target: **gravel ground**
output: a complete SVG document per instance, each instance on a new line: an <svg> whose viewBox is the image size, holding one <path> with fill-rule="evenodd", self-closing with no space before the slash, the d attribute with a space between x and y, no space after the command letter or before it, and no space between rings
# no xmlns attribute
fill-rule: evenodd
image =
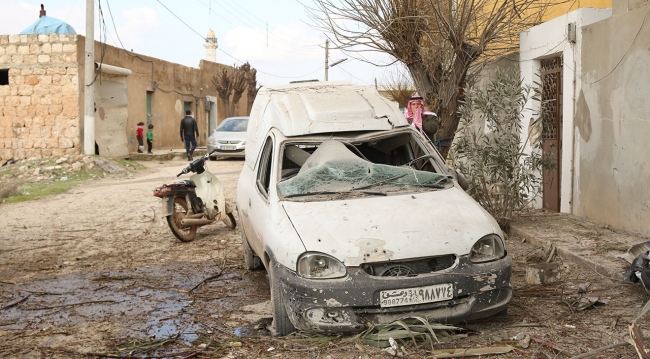
<svg viewBox="0 0 650 359"><path fill-rule="evenodd" d="M390 356L388 352L371 346L361 345L356 337L325 337L301 333L284 338L272 338L267 329L270 319L268 278L265 271L248 271L243 268L239 227L232 231L220 223L201 228L195 241L183 244L172 235L160 213L160 200L152 195L152 188L175 179L174 175L187 164L182 160L161 162L143 161L145 169L128 176L105 178L89 182L63 194L29 202L0 205L0 324L0 358L86 358L91 357L156 358L376 358ZM549 251L511 236L506 243L513 262L514 297L507 314L471 323L460 323L465 337L434 345L436 349L457 348L514 347L509 353L493 355L489 358L570 358L603 346L623 342L634 319L649 297L641 285L632 285L558 257L560 273L558 282L542 285L529 285L525 283L526 265L548 257ZM244 162L240 160L223 160L207 164L225 186L227 199L233 203L238 176ZM539 213L524 218L547 232L566 233L576 224ZM637 358L631 345L621 345L591 358ZM399 353L410 358L434 358L430 347L405 347ZM612 230L597 227L588 233L593 238L600 238ZM639 322L647 337L646 323L642 318ZM580 284L588 290L579 294Z"/></svg>

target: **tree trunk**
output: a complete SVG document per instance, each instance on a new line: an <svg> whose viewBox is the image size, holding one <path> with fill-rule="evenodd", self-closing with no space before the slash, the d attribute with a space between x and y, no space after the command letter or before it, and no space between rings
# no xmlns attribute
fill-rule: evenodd
<svg viewBox="0 0 650 359"><path fill-rule="evenodd" d="M232 117L232 111L230 98L226 97L227 98L222 98L222 100L224 104L225 116L226 118L231 117Z"/></svg>
<svg viewBox="0 0 650 359"><path fill-rule="evenodd" d="M449 90L450 94L447 103L441 104L438 115L440 123L439 130L436 135L436 139L441 155L446 159L451 147L460 119L459 108L465 100L465 92L470 64L481 54L480 49L476 46L464 43L459 47L463 50L458 51L453 66L453 76L454 88Z"/></svg>
<svg viewBox="0 0 650 359"><path fill-rule="evenodd" d="M416 89L418 89L418 93L425 99L425 103L428 103L428 95L435 93L435 90L433 84L429 78L429 77L422 61L415 61L406 65L413 79Z"/></svg>

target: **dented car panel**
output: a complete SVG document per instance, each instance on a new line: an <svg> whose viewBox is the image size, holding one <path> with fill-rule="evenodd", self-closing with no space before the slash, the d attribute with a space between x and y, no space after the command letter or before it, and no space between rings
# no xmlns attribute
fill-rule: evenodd
<svg viewBox="0 0 650 359"><path fill-rule="evenodd" d="M387 197L371 197L348 200L316 202L299 202L283 201L283 206L307 250L327 253L337 258L349 266L358 266L365 262L396 260L420 257L424 251L441 254L456 253L468 253L478 238L490 233L501 233L490 215L487 216L466 193L456 187L447 190Z"/></svg>
<svg viewBox="0 0 650 359"><path fill-rule="evenodd" d="M278 128L287 137L326 133L334 133L354 131L383 131L401 127L407 127L408 123L399 108L382 96L379 96L374 88L365 86L356 86L344 81L338 82L290 84L271 87L262 87L257 94L249 119L248 136L245 148L254 155L246 155L246 161L254 161L262 145L264 137L270 128Z"/></svg>
<svg viewBox="0 0 650 359"><path fill-rule="evenodd" d="M378 94L376 90L348 84L313 83L272 87L261 90L254 103L249 122L246 159L238 184L237 202L244 244L247 267L254 270L262 262L269 272L275 331L283 336L297 329L333 333L358 332L370 326L414 315L425 317L434 322L452 323L485 317L505 310L512 296L511 261L505 248L502 232L494 219L460 187L438 152L408 124L396 106Z"/></svg>
<svg viewBox="0 0 650 359"><path fill-rule="evenodd" d="M468 256L462 256L452 272L422 275L415 277L379 277L370 275L359 267L350 267L348 277L330 280L309 280L300 277L293 271L281 266L281 279L286 298L290 298L286 303L289 316L296 327L302 330L325 333L357 333L374 324L385 324L406 316L416 315L428 318L432 322L451 323L487 317L502 311L512 297L511 276L511 259L507 257L495 262L476 264L470 262ZM453 299L449 300L416 305L381 308L381 291L397 290L398 295L404 288L415 288L443 283L453 283Z"/></svg>

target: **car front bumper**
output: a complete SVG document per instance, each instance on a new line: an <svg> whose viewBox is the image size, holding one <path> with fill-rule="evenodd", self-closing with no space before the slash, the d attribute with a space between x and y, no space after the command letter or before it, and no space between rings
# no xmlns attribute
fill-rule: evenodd
<svg viewBox="0 0 650 359"><path fill-rule="evenodd" d="M431 322L450 324L489 316L506 309L512 297L511 274L511 260L509 256L496 261L485 263L471 263L468 256L461 256L458 265L447 272L432 273L413 277L384 277L372 276L357 267L349 268L348 275L344 278L315 280L299 277L295 272L280 265L280 273L278 277L282 282L284 302L289 316L295 327L302 330L325 333L356 333L364 330L373 324L386 324L405 317L414 316L426 317ZM380 292L384 290L395 290L433 285L453 282L454 286L453 299L439 302L384 308L380 306Z"/></svg>
<svg viewBox="0 0 650 359"><path fill-rule="evenodd" d="M208 144L207 149L208 147L208 153L210 153L214 150L216 150L211 157L245 157L245 145L227 145L216 143L218 144ZM222 146L233 146L235 149L227 149L229 150L222 149Z"/></svg>

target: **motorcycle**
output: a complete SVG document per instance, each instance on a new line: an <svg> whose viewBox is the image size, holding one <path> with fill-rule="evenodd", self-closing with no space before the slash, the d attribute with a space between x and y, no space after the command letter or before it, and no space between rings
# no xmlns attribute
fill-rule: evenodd
<svg viewBox="0 0 650 359"><path fill-rule="evenodd" d="M189 180L182 180L153 189L153 195L162 199L162 211L172 232L180 241L187 242L194 240L198 227L210 224L219 221L223 221L225 225L231 229L237 227L233 212L235 208L226 202L221 184L217 177L205 168L205 163L212 153L209 153L194 160L176 176L179 177L190 172L194 173Z"/></svg>

